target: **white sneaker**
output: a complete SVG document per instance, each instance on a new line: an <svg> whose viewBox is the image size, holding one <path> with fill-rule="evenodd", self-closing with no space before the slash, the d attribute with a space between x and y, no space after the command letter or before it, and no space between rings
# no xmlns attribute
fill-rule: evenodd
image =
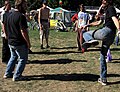
<svg viewBox="0 0 120 92"><path fill-rule="evenodd" d="M91 40L86 43L90 43L99 42L97 40Z"/></svg>
<svg viewBox="0 0 120 92"><path fill-rule="evenodd" d="M12 75L4 75L3 77L4 79L11 78L14 76Z"/></svg>
<svg viewBox="0 0 120 92"><path fill-rule="evenodd" d="M106 62L111 62L111 60L107 59L106 58Z"/></svg>
<svg viewBox="0 0 120 92"><path fill-rule="evenodd" d="M107 85L107 80L104 80L100 78L98 80L99 84L100 82L103 86Z"/></svg>

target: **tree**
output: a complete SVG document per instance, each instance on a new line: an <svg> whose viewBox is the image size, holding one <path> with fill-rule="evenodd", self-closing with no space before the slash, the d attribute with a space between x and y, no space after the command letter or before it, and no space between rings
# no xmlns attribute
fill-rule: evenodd
<svg viewBox="0 0 120 92"><path fill-rule="evenodd" d="M89 6L100 6L101 4L101 0L62 0L62 6L61 7L65 8L66 9L73 10L77 11L79 7L79 4L83 3L84 5ZM28 2L28 10L37 9L41 7L42 3L43 0L27 0ZM48 6L54 8L59 7L60 5L59 4L59 0L47 0L48 2ZM115 4L114 5L118 8L120 9L120 0L114 0ZM0 0L0 6L2 7L4 4L4 0ZM15 0L10 0L12 5L13 7L14 5Z"/></svg>
<svg viewBox="0 0 120 92"><path fill-rule="evenodd" d="M120 0L115 0L115 6L120 9Z"/></svg>

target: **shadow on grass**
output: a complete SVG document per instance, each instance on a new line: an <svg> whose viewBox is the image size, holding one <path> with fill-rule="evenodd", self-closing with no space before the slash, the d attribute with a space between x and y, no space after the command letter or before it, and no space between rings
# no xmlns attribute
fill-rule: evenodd
<svg viewBox="0 0 120 92"><path fill-rule="evenodd" d="M91 74L87 74L83 73L85 74L49 74L37 75L33 75L25 76L25 80L21 80L24 81L39 80L51 80L66 81L90 81L95 82L93 81L98 81L99 75ZM118 81L112 82L108 82L108 85L119 84L120 84L120 83L119 79ZM118 74L108 74L108 77L120 77L120 75Z"/></svg>
<svg viewBox="0 0 120 92"><path fill-rule="evenodd" d="M107 77L120 77L120 74L108 74Z"/></svg>
<svg viewBox="0 0 120 92"><path fill-rule="evenodd" d="M62 48L58 47L60 48L56 47L52 47L49 49L76 49L78 47L60 47Z"/></svg>
<svg viewBox="0 0 120 92"><path fill-rule="evenodd" d="M120 74L108 74L108 77L120 77ZM109 85L118 84L120 84L120 81L119 80L114 82L109 82Z"/></svg>
<svg viewBox="0 0 120 92"><path fill-rule="evenodd" d="M112 48L109 50L114 51L120 51L120 48Z"/></svg>
<svg viewBox="0 0 120 92"><path fill-rule="evenodd" d="M30 54L43 54L50 55L59 54L63 54L76 53L81 53L83 52L75 51L67 51L55 52L45 51L41 51L43 52L33 52Z"/></svg>
<svg viewBox="0 0 120 92"><path fill-rule="evenodd" d="M117 82L109 82L109 85L118 84L120 84L120 81L115 81Z"/></svg>
<svg viewBox="0 0 120 92"><path fill-rule="evenodd" d="M45 51L37 52L28 53L31 54L43 54L50 55L59 54L63 54L76 53L83 53L80 51L75 51L77 50L73 51L63 51L55 52L51 52L48 50ZM101 49L101 47L95 47L91 48L87 48L89 49L85 52L97 51L100 51ZM62 48L54 47L49 48L52 49L74 49L78 47L60 47ZM120 48L112 48L109 50L114 51L120 51Z"/></svg>
<svg viewBox="0 0 120 92"><path fill-rule="evenodd" d="M87 60L79 60L65 59L55 59L51 60L37 60L29 61L28 64L65 64L75 62L87 62Z"/></svg>
<svg viewBox="0 0 120 92"><path fill-rule="evenodd" d="M30 80L53 80L66 81L97 81L99 77L98 75L90 74L46 74L42 75L38 75L26 76L26 78L28 78Z"/></svg>
<svg viewBox="0 0 120 92"><path fill-rule="evenodd" d="M100 51L101 49L101 47L94 47L92 48L88 48L87 52L92 51ZM114 51L120 51L120 48L112 48L109 50Z"/></svg>
<svg viewBox="0 0 120 92"><path fill-rule="evenodd" d="M116 59L112 59L112 62L109 63L120 63L120 58Z"/></svg>

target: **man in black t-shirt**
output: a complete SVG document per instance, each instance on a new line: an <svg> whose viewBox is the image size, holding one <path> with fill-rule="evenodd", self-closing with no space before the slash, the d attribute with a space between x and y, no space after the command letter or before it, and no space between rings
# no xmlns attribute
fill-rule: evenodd
<svg viewBox="0 0 120 92"><path fill-rule="evenodd" d="M113 5L113 0L102 0L102 3L101 8L104 8L105 12L105 23L102 29L99 29L94 31L90 31L83 34L83 36L86 42L85 43L84 42L82 46L83 51L92 45L92 46L94 45L98 45L98 41L96 40L101 40L102 42L102 44L100 54L100 78L98 79L98 83L99 82L103 85L107 85L107 66L105 58L106 59L107 52L110 47L110 46L113 42L116 34L116 29L118 29L119 34L120 32L120 25L118 21L116 11ZM96 23L90 23L90 24L83 27L84 28L88 26L96 26Z"/></svg>
<svg viewBox="0 0 120 92"><path fill-rule="evenodd" d="M9 62L8 62L6 70L4 75L3 78L7 78L12 77L14 78L11 80L16 81L21 80L25 77L22 77L22 73L24 70L26 63L28 59L28 49L31 47L29 38L27 28L28 28L26 18L24 15L26 11L27 6L27 2L24 0L16 0L15 3L15 11L10 14L8 18L7 25L7 29L8 43L10 48L11 56ZM15 67L16 62L18 62L18 63L14 72L14 73L13 75L13 71Z"/></svg>

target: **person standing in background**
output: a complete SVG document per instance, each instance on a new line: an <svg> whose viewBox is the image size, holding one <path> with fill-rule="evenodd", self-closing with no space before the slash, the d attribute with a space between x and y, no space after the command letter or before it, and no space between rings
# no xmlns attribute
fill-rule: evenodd
<svg viewBox="0 0 120 92"><path fill-rule="evenodd" d="M80 11L78 13L78 22L77 27L78 25L77 32L77 39L78 51L81 50L82 50L83 37L83 33L84 33L89 30L88 27L84 29L83 30L82 26L89 24L89 20L90 18L88 13L86 13L85 8L83 4L80 4L79 8L80 6Z"/></svg>
<svg viewBox="0 0 120 92"><path fill-rule="evenodd" d="M1 15L1 24L2 28L1 32L2 42L2 63L3 63L7 64L10 58L10 54L11 56L10 51L8 44L8 39L6 34L6 30L7 26L6 28L7 20L8 16L12 13L10 12L11 8L11 5L9 0L5 0L4 5L4 10Z"/></svg>
<svg viewBox="0 0 120 92"><path fill-rule="evenodd" d="M46 48L49 48L50 47L48 43L49 34L49 30L50 24L49 25L50 21L49 23L50 19L49 20L50 13L50 9L46 7L47 3L47 1L43 1L42 7L40 8L38 16L38 20L40 29L40 37L41 49L44 49L43 44L44 37L45 35L46 44Z"/></svg>

